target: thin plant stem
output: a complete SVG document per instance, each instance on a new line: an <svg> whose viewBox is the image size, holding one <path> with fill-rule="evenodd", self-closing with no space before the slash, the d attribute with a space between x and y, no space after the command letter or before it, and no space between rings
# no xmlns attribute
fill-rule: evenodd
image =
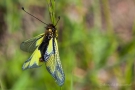
<svg viewBox="0 0 135 90"><path fill-rule="evenodd" d="M52 23L53 24L55 25L56 22L55 17L55 0L47 0L48 7L50 16Z"/></svg>

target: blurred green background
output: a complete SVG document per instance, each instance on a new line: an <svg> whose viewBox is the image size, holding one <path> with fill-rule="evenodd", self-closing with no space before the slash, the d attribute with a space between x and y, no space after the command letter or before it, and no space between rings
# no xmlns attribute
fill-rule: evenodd
<svg viewBox="0 0 135 90"><path fill-rule="evenodd" d="M62 90L135 90L135 27L135 10L135 0L56 0L56 17L61 16L61 20L59 22L57 26L59 36L58 40L60 57L65 74L66 78L65 83L62 87ZM46 26L34 18L30 16L20 9L23 5L26 10L38 18L47 23L51 23L48 9L46 0L0 0L0 90L60 90L60 88L52 77L47 71L44 65L39 68L30 69L23 71L22 68L23 63L28 59L31 54L24 52L20 50L20 43L23 41L33 37L44 32Z"/></svg>

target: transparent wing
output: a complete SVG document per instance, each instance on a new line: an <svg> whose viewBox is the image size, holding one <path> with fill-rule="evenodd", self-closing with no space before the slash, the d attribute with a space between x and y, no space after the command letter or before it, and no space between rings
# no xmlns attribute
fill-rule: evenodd
<svg viewBox="0 0 135 90"><path fill-rule="evenodd" d="M44 39L40 39L43 38L44 34L45 33L41 34L33 38L27 40L21 43L20 48L21 49L24 51L29 52L33 52L36 48L38 46L40 46L38 45L42 43L40 42Z"/></svg>
<svg viewBox="0 0 135 90"><path fill-rule="evenodd" d="M42 60L40 60L41 58L41 53L39 49L38 48L40 44L41 44L44 37L40 37L42 38L38 39L37 43L38 41L38 45L36 44L37 47L36 48L33 53L27 61L24 62L26 63L24 63L22 68L23 70L26 69L31 68L35 68L40 66L44 63L40 61Z"/></svg>
<svg viewBox="0 0 135 90"><path fill-rule="evenodd" d="M65 76L62 68L60 59L59 55L58 48L57 40L55 38L53 41L53 37L49 42L49 44L46 51L44 55L44 59L46 64L46 67L48 71L53 77L55 79L59 86L62 86L63 85L65 80Z"/></svg>

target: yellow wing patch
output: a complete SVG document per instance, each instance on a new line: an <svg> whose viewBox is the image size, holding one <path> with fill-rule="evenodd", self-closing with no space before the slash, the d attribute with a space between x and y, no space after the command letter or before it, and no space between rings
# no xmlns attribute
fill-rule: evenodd
<svg viewBox="0 0 135 90"><path fill-rule="evenodd" d="M37 47L36 49L28 60L26 61L25 62L23 65L22 69L25 70L23 69L34 68L41 66L42 64L42 62L40 62L41 55L40 50L39 51Z"/></svg>

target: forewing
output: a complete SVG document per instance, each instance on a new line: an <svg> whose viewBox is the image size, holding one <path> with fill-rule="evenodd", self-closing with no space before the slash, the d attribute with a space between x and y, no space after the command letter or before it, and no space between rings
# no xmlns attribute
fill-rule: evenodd
<svg viewBox="0 0 135 90"><path fill-rule="evenodd" d="M63 85L65 80L65 76L62 68L61 63L59 56L58 48L57 39L56 41L55 37L53 41L53 37L49 42L49 44L46 51L44 55L44 58L46 63L46 67L48 71L54 78L60 87L61 86Z"/></svg>
<svg viewBox="0 0 135 90"><path fill-rule="evenodd" d="M21 43L20 48L24 51L29 52L33 52L37 47L38 46L40 45L43 39L40 38L43 38L44 34L45 33L41 34L33 38L27 40Z"/></svg>
<svg viewBox="0 0 135 90"><path fill-rule="evenodd" d="M23 69L34 68L41 66L42 64L41 59L40 61L41 57L41 53L39 49L38 48L40 44L41 44L44 37L40 37L42 38L38 39L37 44L36 42L37 46L35 50L28 60L26 61L25 62L23 65L22 69L25 70Z"/></svg>

